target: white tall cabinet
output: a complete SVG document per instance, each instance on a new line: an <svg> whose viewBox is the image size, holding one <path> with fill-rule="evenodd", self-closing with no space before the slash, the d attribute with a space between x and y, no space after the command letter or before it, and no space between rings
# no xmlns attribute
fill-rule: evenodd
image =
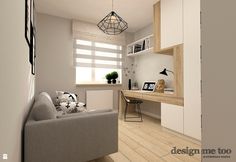
<svg viewBox="0 0 236 162"><path fill-rule="evenodd" d="M161 33L161 48L165 48L170 47L174 45L183 44L183 55L184 65L183 63L184 71L183 69L184 77L184 106L182 109L175 105L163 104L161 110L162 124L163 126L200 140L201 138L201 71L200 48L200 0L161 0L160 4L161 16L160 15Z"/></svg>
<svg viewBox="0 0 236 162"><path fill-rule="evenodd" d="M161 28L161 48L165 48L180 44L184 43L183 42L183 4L182 6L183 0L161 0L161 15L160 13L161 20L161 24L160 22Z"/></svg>
<svg viewBox="0 0 236 162"><path fill-rule="evenodd" d="M200 0L183 0L183 8L184 14L183 18L184 30L184 134L193 137L197 139L201 139L201 65L200 54L201 56L200 49L200 21Z"/></svg>

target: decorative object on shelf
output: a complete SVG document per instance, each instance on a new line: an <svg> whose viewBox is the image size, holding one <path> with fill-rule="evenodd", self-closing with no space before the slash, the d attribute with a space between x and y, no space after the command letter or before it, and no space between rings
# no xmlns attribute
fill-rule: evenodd
<svg viewBox="0 0 236 162"><path fill-rule="evenodd" d="M139 44L135 44L134 49L134 53L136 53L142 50L142 46Z"/></svg>
<svg viewBox="0 0 236 162"><path fill-rule="evenodd" d="M118 73L115 71L114 71L110 73L112 78L112 83L115 84L116 84L116 80L118 77Z"/></svg>
<svg viewBox="0 0 236 162"><path fill-rule="evenodd" d="M143 40L142 49L143 50L145 50L146 49L145 44L146 40Z"/></svg>
<svg viewBox="0 0 236 162"><path fill-rule="evenodd" d="M131 90L131 79L129 79L128 84L128 89Z"/></svg>
<svg viewBox="0 0 236 162"><path fill-rule="evenodd" d="M164 70L159 73L160 74L168 76L168 73L166 72L169 72L173 74L174 74L174 72L170 70L167 70L165 67Z"/></svg>
<svg viewBox="0 0 236 162"><path fill-rule="evenodd" d="M145 49L149 49L150 47L150 38L146 38L145 41Z"/></svg>
<svg viewBox="0 0 236 162"><path fill-rule="evenodd" d="M111 84L112 77L111 73L107 73L109 74L105 74L107 75L105 76L107 80L107 83L110 84Z"/></svg>
<svg viewBox="0 0 236 162"><path fill-rule="evenodd" d="M121 33L127 29L128 27L128 23L125 21L118 15L113 11L113 0L112 1L112 11L97 24L97 25L101 31L102 30L105 33L109 35L116 35Z"/></svg>
<svg viewBox="0 0 236 162"><path fill-rule="evenodd" d="M158 84L156 88L156 91L159 93L164 93L165 83L164 79L160 79L159 81L158 79Z"/></svg>

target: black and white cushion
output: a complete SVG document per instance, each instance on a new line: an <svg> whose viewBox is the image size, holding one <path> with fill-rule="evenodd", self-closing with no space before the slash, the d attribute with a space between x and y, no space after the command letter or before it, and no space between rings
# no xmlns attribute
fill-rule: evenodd
<svg viewBox="0 0 236 162"><path fill-rule="evenodd" d="M78 96L77 94L76 94L63 91L56 91L57 99L57 104L59 104L63 102L69 103L72 102L76 102L77 104L78 98L77 100Z"/></svg>

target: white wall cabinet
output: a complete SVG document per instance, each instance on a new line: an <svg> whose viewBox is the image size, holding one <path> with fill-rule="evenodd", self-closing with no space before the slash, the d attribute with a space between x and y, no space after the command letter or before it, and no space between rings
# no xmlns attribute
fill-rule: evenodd
<svg viewBox="0 0 236 162"><path fill-rule="evenodd" d="M150 35L149 35L134 42L127 45L127 54L128 58L130 55L131 57L150 53L153 51L153 34L152 34Z"/></svg>
<svg viewBox="0 0 236 162"><path fill-rule="evenodd" d="M161 0L161 15L160 13L161 20L161 24L160 22L161 28L161 49L164 48L170 47L175 45L182 44L183 42L183 0Z"/></svg>
<svg viewBox="0 0 236 162"><path fill-rule="evenodd" d="M180 133L183 133L184 131L184 129L183 124L184 126L183 119L183 108L184 107L170 104L161 103L161 124L162 126L172 130L176 131Z"/></svg>

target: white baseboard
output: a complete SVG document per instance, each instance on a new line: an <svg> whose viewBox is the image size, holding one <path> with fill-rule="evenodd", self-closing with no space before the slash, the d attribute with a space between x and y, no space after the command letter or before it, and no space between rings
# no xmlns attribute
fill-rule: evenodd
<svg viewBox="0 0 236 162"><path fill-rule="evenodd" d="M142 110L142 114L144 114L151 117L158 119L161 119L161 116L156 114L145 111Z"/></svg>

